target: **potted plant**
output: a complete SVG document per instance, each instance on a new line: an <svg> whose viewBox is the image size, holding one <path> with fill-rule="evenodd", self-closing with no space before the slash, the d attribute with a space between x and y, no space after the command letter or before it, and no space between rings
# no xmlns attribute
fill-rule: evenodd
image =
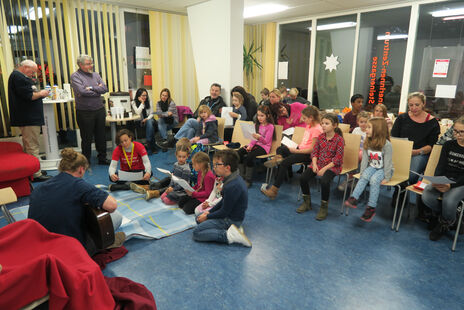
<svg viewBox="0 0 464 310"><path fill-rule="evenodd" d="M256 67L261 70L262 69L262 65L258 62L256 58L256 54L257 52L262 50L262 46L256 47L255 48L254 41L252 41L248 49L247 49L244 44L243 49L243 70L245 74L245 87L248 91L249 89L248 85L249 87L250 78L254 78L254 67Z"/></svg>

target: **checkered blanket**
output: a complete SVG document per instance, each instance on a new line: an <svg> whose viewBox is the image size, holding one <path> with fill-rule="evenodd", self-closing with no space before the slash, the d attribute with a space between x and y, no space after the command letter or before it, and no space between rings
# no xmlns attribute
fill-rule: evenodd
<svg viewBox="0 0 464 310"><path fill-rule="evenodd" d="M153 199L149 201L145 201L141 194L130 191L118 191L109 193L118 201L118 210L123 216L123 221L118 231L123 231L126 235L126 240L133 237L149 239L158 239L181 232L196 226L194 215L186 215L182 210L175 206L167 206L159 199ZM28 206L23 206L9 210L17 221L27 218ZM103 189L107 188L103 186L97 186Z"/></svg>

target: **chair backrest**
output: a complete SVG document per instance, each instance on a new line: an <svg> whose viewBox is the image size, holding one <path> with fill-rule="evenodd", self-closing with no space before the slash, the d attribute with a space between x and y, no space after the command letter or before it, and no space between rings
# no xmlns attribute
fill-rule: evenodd
<svg viewBox="0 0 464 310"><path fill-rule="evenodd" d="M234 126L232 137L232 142L236 143L236 142L240 143L241 146L248 145L250 142L250 140L245 138L243 135L240 123L249 123L253 124L253 122L251 121L247 121L237 120Z"/></svg>
<svg viewBox="0 0 464 310"><path fill-rule="evenodd" d="M425 176L434 176L435 170L439 160L442 148L442 145L434 145L430 154L424 173ZM429 183L429 181L425 180L421 180L425 183Z"/></svg>
<svg viewBox="0 0 464 310"><path fill-rule="evenodd" d="M217 117L218 127L218 137L224 140L224 134L225 122L225 118Z"/></svg>
<svg viewBox="0 0 464 310"><path fill-rule="evenodd" d="M292 136L292 141L298 144L300 144L303 138L304 134L306 128L304 127L294 127L294 132Z"/></svg>
<svg viewBox="0 0 464 310"><path fill-rule="evenodd" d="M274 125L275 135L276 139L272 141L271 148L269 154L269 155L273 155L277 153L276 152L277 148L281 145L282 136L283 126L281 125Z"/></svg>
<svg viewBox="0 0 464 310"><path fill-rule="evenodd" d="M412 152L413 146L413 142L406 139L391 138L392 148L393 153L392 158L394 170L393 177L391 178L397 179L399 178L405 180L409 179L409 175L411 159Z"/></svg>
<svg viewBox="0 0 464 310"><path fill-rule="evenodd" d="M344 153L342 170L347 171L352 171L358 168L359 164L359 154L361 139L361 135L352 134L348 133L344 133L343 136L345 142L344 149Z"/></svg>
<svg viewBox="0 0 464 310"><path fill-rule="evenodd" d="M342 132L345 133L349 133L350 129L350 125L348 124L344 124L342 123L338 125Z"/></svg>
<svg viewBox="0 0 464 310"><path fill-rule="evenodd" d="M449 128L447 125L440 125L440 133L439 137L443 136Z"/></svg>

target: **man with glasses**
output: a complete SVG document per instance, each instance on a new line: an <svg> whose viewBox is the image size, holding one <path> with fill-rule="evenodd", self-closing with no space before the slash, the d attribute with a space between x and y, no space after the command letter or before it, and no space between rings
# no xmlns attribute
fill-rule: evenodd
<svg viewBox="0 0 464 310"><path fill-rule="evenodd" d="M109 165L111 161L106 158L106 138L105 133L106 111L102 95L109 91L99 74L93 71L93 59L88 55L81 55L76 59L79 69L71 75L71 85L74 91L76 107L76 117L77 123L80 129L82 153L84 154L90 165L91 149L91 143L95 136L95 144L98 155L98 164L105 165Z"/></svg>
<svg viewBox="0 0 464 310"><path fill-rule="evenodd" d="M195 137L196 132L200 130L200 125L198 113L198 108L202 105L206 105L210 108L212 112L216 117L220 117L221 115L222 108L226 106L226 105L222 97L220 96L221 92L221 85L217 83L213 83L210 88L210 96L205 97L200 103L193 116L193 118L188 119L185 123L179 130L175 136L174 135L175 140L179 140L180 138L185 137L189 139ZM167 147L173 143L170 143L162 146Z"/></svg>
<svg viewBox="0 0 464 310"><path fill-rule="evenodd" d="M236 243L241 244L247 247L253 246L240 227L245 217L245 213L248 203L248 193L247 188L237 169L239 160L236 152L232 150L224 150L215 152L213 159L213 168L217 176L223 177L222 200L211 209L200 214L197 218L198 225L193 232L193 240L203 242L216 242L229 244Z"/></svg>

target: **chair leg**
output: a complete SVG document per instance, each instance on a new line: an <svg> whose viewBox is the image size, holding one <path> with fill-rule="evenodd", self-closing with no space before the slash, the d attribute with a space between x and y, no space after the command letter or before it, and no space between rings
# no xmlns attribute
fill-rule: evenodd
<svg viewBox="0 0 464 310"><path fill-rule="evenodd" d="M1 205L1 209L8 223L9 224L10 224L16 221L6 206L7 205Z"/></svg>
<svg viewBox="0 0 464 310"><path fill-rule="evenodd" d="M461 211L460 209L458 223L456 230L452 247L452 251L454 252L455 250L458 237L462 220L464 209L464 200L461 200L460 205Z"/></svg>
<svg viewBox="0 0 464 310"><path fill-rule="evenodd" d="M341 207L340 213L343 214L344 212L345 207L344 203L347 189L348 178L348 174L347 173L347 178L345 186L344 191ZM339 179L340 181L340 178Z"/></svg>
<svg viewBox="0 0 464 310"><path fill-rule="evenodd" d="M392 225L391 229L394 230L395 228L395 226L397 211L399 196L400 196L399 193L396 199L396 201L394 213L392 221ZM401 187L399 185L395 186L398 187L398 192L402 191L401 190Z"/></svg>
<svg viewBox="0 0 464 310"><path fill-rule="evenodd" d="M404 206L407 199L408 201L408 195L409 193L406 189L404 195L402 204L398 220L396 230L396 232L398 232L401 221L404 208ZM397 200L398 201L400 195L398 195Z"/></svg>

